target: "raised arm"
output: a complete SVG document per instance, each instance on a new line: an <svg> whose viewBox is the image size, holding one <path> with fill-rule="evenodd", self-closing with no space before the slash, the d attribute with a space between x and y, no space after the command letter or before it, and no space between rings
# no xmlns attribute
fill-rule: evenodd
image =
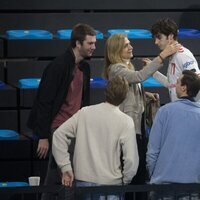
<svg viewBox="0 0 200 200"><path fill-rule="evenodd" d="M128 80L129 83L137 83L141 82L145 80L150 76L156 72L162 65L163 60L170 55L175 54L173 53L177 52L180 47L180 45L178 44L171 44L173 45L168 45L159 55L150 62L142 69L138 71L134 71L127 68L123 63L119 63L111 65L110 70L109 76L111 78L117 75L120 75L124 77Z"/></svg>

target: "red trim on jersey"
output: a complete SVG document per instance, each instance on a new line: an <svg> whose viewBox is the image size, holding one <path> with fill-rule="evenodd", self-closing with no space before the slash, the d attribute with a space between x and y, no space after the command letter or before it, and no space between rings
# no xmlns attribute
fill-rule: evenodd
<svg viewBox="0 0 200 200"><path fill-rule="evenodd" d="M171 74L175 75L173 74L175 74L176 64L175 63L171 63Z"/></svg>

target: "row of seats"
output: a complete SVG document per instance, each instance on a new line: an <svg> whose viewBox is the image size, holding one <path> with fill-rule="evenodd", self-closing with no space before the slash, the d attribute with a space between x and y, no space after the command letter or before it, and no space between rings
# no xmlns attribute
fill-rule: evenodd
<svg viewBox="0 0 200 200"><path fill-rule="evenodd" d="M19 87L22 88L38 88L39 85L41 80L40 78L24 78L19 80ZM100 77L94 77L90 79L90 87L93 88L105 88L108 81ZM143 86L146 87L162 87L163 85L161 84L156 80L152 77L149 77L148 79L142 82ZM4 84L1 80L0 83L0 88L6 87L5 86L5 82Z"/></svg>
<svg viewBox="0 0 200 200"><path fill-rule="evenodd" d="M7 30L6 33L6 38L9 39L53 39L53 37L61 39L70 39L72 30L70 29L64 29L62 30L58 30L55 36L50 32L46 30ZM114 34L118 33L122 33L127 34L128 38L133 39L145 39L152 38L152 35L150 31L146 29L109 29L106 34L104 34L98 30L96 31L97 35L97 39L101 39L106 38ZM178 37L181 38L200 38L200 30L194 29L187 29L181 28L178 33Z"/></svg>
<svg viewBox="0 0 200 200"><path fill-rule="evenodd" d="M38 39L30 40L23 40L6 40L0 41L0 49L2 48L0 55L0 57L5 58L44 58L46 59L55 57L60 55L64 53L66 49L69 44L70 40L55 39L51 40L42 40ZM154 44L154 39L130 39L132 45L134 49L134 56L139 57L148 57L157 56L159 52L159 48ZM191 50L195 56L200 56L199 45L200 47L200 38L180 38L179 42ZM96 50L94 52L93 58L101 58L104 56L106 39L97 40L96 46Z"/></svg>
<svg viewBox="0 0 200 200"><path fill-rule="evenodd" d="M0 174L0 187L2 186L6 186L5 183L7 181L15 182L16 181L20 181L27 182L29 176L41 176L41 182L43 182L45 177L46 169L48 161L47 159L43 160L39 160L36 153L37 151L37 141L32 137L26 136L18 133L12 130L2 130L1 128L0 133L1 137L0 138L0 144L1 148L0 155L0 163L1 167ZM18 135L17 139L16 135ZM12 135L13 132L13 137ZM10 173L5 173L8 172Z"/></svg>

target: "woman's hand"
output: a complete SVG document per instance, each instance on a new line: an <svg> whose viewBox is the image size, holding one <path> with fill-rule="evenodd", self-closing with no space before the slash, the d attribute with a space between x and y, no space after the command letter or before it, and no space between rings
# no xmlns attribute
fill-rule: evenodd
<svg viewBox="0 0 200 200"><path fill-rule="evenodd" d="M149 98L155 102L159 101L159 95L160 94L156 93L145 92L145 95Z"/></svg>
<svg viewBox="0 0 200 200"><path fill-rule="evenodd" d="M160 53L160 55L163 60L167 57L175 53L181 49L182 45L180 43L176 42L177 43L170 44L166 46L164 50Z"/></svg>
<svg viewBox="0 0 200 200"><path fill-rule="evenodd" d="M151 61L149 58L142 58L142 61L144 64L145 65L149 64Z"/></svg>

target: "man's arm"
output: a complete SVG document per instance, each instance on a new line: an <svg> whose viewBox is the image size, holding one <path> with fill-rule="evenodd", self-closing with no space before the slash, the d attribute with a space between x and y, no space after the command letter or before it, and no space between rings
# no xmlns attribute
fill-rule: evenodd
<svg viewBox="0 0 200 200"><path fill-rule="evenodd" d="M123 135L121 139L122 152L123 156L123 183L126 184L130 183L133 177L136 174L139 162L138 150L137 146L135 129L134 124L132 119L130 118L131 119L127 120L127 125L125 129L124 130Z"/></svg>
<svg viewBox="0 0 200 200"><path fill-rule="evenodd" d="M147 168L149 172L149 176L151 177L153 173L160 151L161 147L161 140L163 129L163 125L162 118L164 114L163 112L162 114L161 108L157 113L155 118L154 121L153 125L151 129L148 145L148 148L146 156Z"/></svg>
<svg viewBox="0 0 200 200"><path fill-rule="evenodd" d="M40 159L45 158L48 152L49 148L49 138L51 131L49 126L51 123L51 118L53 103L55 100L58 89L58 87L60 84L61 79L60 74L61 74L55 67L55 63L53 62L48 65L43 74L38 90L37 100L37 104L35 109L37 109L37 113L36 124L37 125L36 130L35 130L39 137L40 138L38 143L37 152L38 156Z"/></svg>
<svg viewBox="0 0 200 200"><path fill-rule="evenodd" d="M189 54L182 53L178 53L180 54L177 54L176 61L176 63L180 66L182 70L192 70L193 72L200 73L200 71L198 65L198 64L195 58Z"/></svg>
<svg viewBox="0 0 200 200"><path fill-rule="evenodd" d="M57 164L61 170L62 173L69 171L72 171L69 152L68 153L68 148L71 142L71 138L75 138L77 133L78 121L79 116L81 112L81 110L80 110L75 114L72 117L66 121L55 131L53 135L52 148L52 153L54 157Z"/></svg>
<svg viewBox="0 0 200 200"><path fill-rule="evenodd" d="M153 75L153 77L165 87L167 88L171 85L170 84L168 81L167 77L158 71L156 71Z"/></svg>

